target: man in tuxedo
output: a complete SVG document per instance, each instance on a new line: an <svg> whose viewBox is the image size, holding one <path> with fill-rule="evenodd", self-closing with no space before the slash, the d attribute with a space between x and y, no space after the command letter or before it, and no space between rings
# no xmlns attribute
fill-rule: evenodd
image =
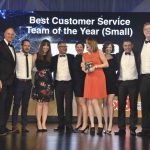
<svg viewBox="0 0 150 150"><path fill-rule="evenodd" d="M6 128L6 125L8 120L11 107L13 95L13 85L15 77L15 76L16 56L14 48L12 44L12 42L15 36L15 33L13 28L7 28L4 34L4 41L3 39L0 43L0 135L6 135L10 130Z"/></svg>
<svg viewBox="0 0 150 150"><path fill-rule="evenodd" d="M143 31L145 36L145 40L141 49L140 58L140 74L141 72L140 81L140 94L141 98L142 116L142 131L136 134L139 136L150 136L150 22L148 22L144 24Z"/></svg>
<svg viewBox="0 0 150 150"><path fill-rule="evenodd" d="M135 131L137 127L136 128L137 118L137 108L138 90L138 71L137 54L132 50L133 48L133 44L130 40L126 40L124 41L123 42L123 51L118 54L118 68L119 66L118 73L118 114L118 121L119 131L114 133L116 134L114 135L124 135L126 134L125 127L126 129L125 120L125 116L126 100L128 95L129 95L130 105L130 134L134 136L136 135L136 133Z"/></svg>
<svg viewBox="0 0 150 150"><path fill-rule="evenodd" d="M18 118L18 114L20 106L21 104L22 108L21 110L21 114L22 122L21 120L22 128L22 132L28 132L30 131L26 128L27 124L27 115L28 107L30 96L32 85L31 78L32 80L31 70L32 72L32 60L33 62L32 55L28 52L30 52L30 42L28 39L24 39L21 44L22 45L22 49L20 52L16 53L16 72L15 87L14 98L14 102L12 114L12 128L15 133L19 133L19 129L17 127Z"/></svg>
<svg viewBox="0 0 150 150"><path fill-rule="evenodd" d="M73 64L74 56L70 54L66 54L67 50L67 46L65 42L61 41L58 44L58 46L59 54L52 57L51 68L52 71L54 71L54 80L55 91L57 106L58 119L59 123L58 128L54 129L54 131L58 131L59 132L64 131L66 124L66 132L72 132L72 109L73 91L73 87L72 83L73 75ZM64 115L65 117L64 113L65 111L66 117L66 121L64 117ZM64 106L64 98L65 100L65 107ZM64 108L66 109L64 111Z"/></svg>

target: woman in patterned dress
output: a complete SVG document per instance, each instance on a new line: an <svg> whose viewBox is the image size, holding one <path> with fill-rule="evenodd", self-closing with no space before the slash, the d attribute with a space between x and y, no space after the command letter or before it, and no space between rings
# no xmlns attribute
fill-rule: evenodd
<svg viewBox="0 0 150 150"><path fill-rule="evenodd" d="M52 57L51 53L51 49L50 42L47 40L43 40L40 45L39 52L37 53L37 57L35 62L35 66L37 69L34 80L34 85L32 93L32 98L37 101L36 108L37 127L37 130L40 131L47 131L46 124L46 122L48 114L48 103L53 97L53 85L52 78L50 70L51 57Z"/></svg>

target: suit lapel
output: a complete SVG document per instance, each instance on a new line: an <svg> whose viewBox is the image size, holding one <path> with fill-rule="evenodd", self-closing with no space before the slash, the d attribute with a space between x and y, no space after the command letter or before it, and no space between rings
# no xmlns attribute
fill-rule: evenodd
<svg viewBox="0 0 150 150"><path fill-rule="evenodd" d="M9 48L5 42L4 43L4 47L5 51L8 55L10 60L14 63L15 63L16 59L16 57L15 50L13 49L15 57L15 61L14 59L10 49Z"/></svg>

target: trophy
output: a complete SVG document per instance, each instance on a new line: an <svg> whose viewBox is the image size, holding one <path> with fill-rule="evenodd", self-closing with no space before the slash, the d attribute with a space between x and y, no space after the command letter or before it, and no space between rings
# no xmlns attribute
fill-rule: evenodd
<svg viewBox="0 0 150 150"><path fill-rule="evenodd" d="M86 63L85 64L85 70L89 72L91 67L93 67L93 62L88 62Z"/></svg>

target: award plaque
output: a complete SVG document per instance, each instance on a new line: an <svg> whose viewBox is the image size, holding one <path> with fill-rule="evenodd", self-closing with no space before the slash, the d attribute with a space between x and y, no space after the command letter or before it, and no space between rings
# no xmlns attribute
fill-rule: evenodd
<svg viewBox="0 0 150 150"><path fill-rule="evenodd" d="M89 62L85 63L85 70L88 71L89 71L92 66L93 68L93 62Z"/></svg>

